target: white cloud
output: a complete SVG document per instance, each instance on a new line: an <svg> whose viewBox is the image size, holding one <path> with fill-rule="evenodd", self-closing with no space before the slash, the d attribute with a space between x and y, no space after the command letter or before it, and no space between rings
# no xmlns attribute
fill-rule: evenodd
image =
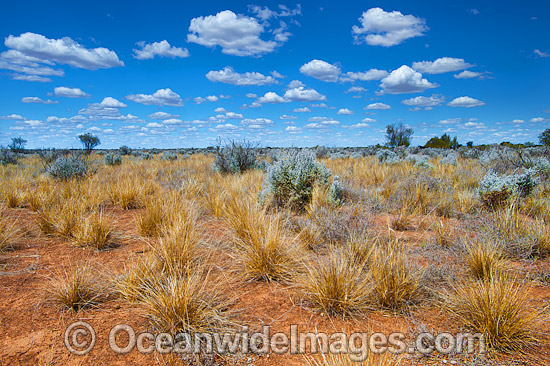
<svg viewBox="0 0 550 366"><path fill-rule="evenodd" d="M242 119L243 117L243 115L239 113L231 112L227 112L224 116L223 118L228 119Z"/></svg>
<svg viewBox="0 0 550 366"><path fill-rule="evenodd" d="M365 128L369 127L370 125L366 123L359 123L349 126L350 129L354 129Z"/></svg>
<svg viewBox="0 0 550 366"><path fill-rule="evenodd" d="M272 11L267 7L263 7L256 5L249 5L249 11L254 14L258 18L265 21L271 18L284 17L288 17L292 16L301 15L301 5L298 3L295 9L291 10L287 7L283 5L279 5L280 12Z"/></svg>
<svg viewBox="0 0 550 366"><path fill-rule="evenodd" d="M404 65L399 68L391 72L391 74L381 80L381 84L380 85L382 89L381 94L397 94L421 92L427 89L436 87L439 85L431 83L426 79L422 77L422 74L410 68L409 66Z"/></svg>
<svg viewBox="0 0 550 366"><path fill-rule="evenodd" d="M361 122L367 123L376 122L376 120L372 118L364 118Z"/></svg>
<svg viewBox="0 0 550 366"><path fill-rule="evenodd" d="M299 87L305 87L305 84L302 82L298 80L292 80L287 86L288 89L291 89Z"/></svg>
<svg viewBox="0 0 550 366"><path fill-rule="evenodd" d="M65 37L60 39L49 39L42 35L28 32L17 36L9 35L5 40L5 45L9 48L18 51L24 56L33 58L39 62L49 64L57 63L90 70L96 70L102 68L110 68L124 65L115 52L102 47L93 49L87 49L69 37Z"/></svg>
<svg viewBox="0 0 550 366"><path fill-rule="evenodd" d="M534 117L536 118L531 118L529 121L533 123L537 123L550 121L550 119L546 119L541 117Z"/></svg>
<svg viewBox="0 0 550 366"><path fill-rule="evenodd" d="M456 75L455 73L454 78L459 79L469 79L479 77L483 75L484 75L484 73L469 71L470 70L465 70Z"/></svg>
<svg viewBox="0 0 550 366"><path fill-rule="evenodd" d="M284 114L279 117L282 120L293 120L298 119L298 117Z"/></svg>
<svg viewBox="0 0 550 366"><path fill-rule="evenodd" d="M151 122L147 124L146 127L151 128L159 128L163 127L163 125L159 123L155 122Z"/></svg>
<svg viewBox="0 0 550 366"><path fill-rule="evenodd" d="M426 25L424 19L416 17L412 15L403 15L400 11L387 12L382 9L378 8L372 8L362 14L359 19L361 26L353 25L352 30L355 41L359 43L363 41L370 45L376 45L388 47L400 44L407 39L423 35L429 29Z"/></svg>
<svg viewBox="0 0 550 366"><path fill-rule="evenodd" d="M269 119L265 118L256 118L254 119L243 119L241 122L242 125L246 125L248 128L255 129L260 129L268 126L273 125L273 121Z"/></svg>
<svg viewBox="0 0 550 366"><path fill-rule="evenodd" d="M258 97L257 94L253 93L247 93L246 96L247 98L251 98L254 99Z"/></svg>
<svg viewBox="0 0 550 366"><path fill-rule="evenodd" d="M214 95L209 95L211 96L207 96L206 99L207 100L211 102L215 102L219 100L219 97Z"/></svg>
<svg viewBox="0 0 550 366"><path fill-rule="evenodd" d="M21 80L35 82L51 82L52 80L51 78L34 75L14 74L13 74L9 77L13 80Z"/></svg>
<svg viewBox="0 0 550 366"><path fill-rule="evenodd" d="M357 81L355 80L366 81L379 80L387 76L388 72L384 70L371 69L365 72L347 72L341 77L341 81L347 82L350 81Z"/></svg>
<svg viewBox="0 0 550 366"><path fill-rule="evenodd" d="M337 114L342 115L351 115L355 113L351 110L346 108L343 108L338 110Z"/></svg>
<svg viewBox="0 0 550 366"><path fill-rule="evenodd" d="M123 108L127 107L127 105L114 98L110 97L105 97L100 104L100 105L104 107L119 108Z"/></svg>
<svg viewBox="0 0 550 366"><path fill-rule="evenodd" d="M0 116L0 119L5 120L24 120L25 118L20 115L16 114L12 114L10 115L4 116Z"/></svg>
<svg viewBox="0 0 550 366"><path fill-rule="evenodd" d="M280 96L274 92L266 92L263 97L258 98L257 102L260 103L283 103L288 102L290 101Z"/></svg>
<svg viewBox="0 0 550 366"><path fill-rule="evenodd" d="M297 88L293 88L286 91L284 95L285 98L294 101L310 101L308 102L317 101L322 101L326 100L326 96L319 93L313 89L306 89L303 87L299 87Z"/></svg>
<svg viewBox="0 0 550 366"><path fill-rule="evenodd" d="M353 86L349 88L345 93L360 93L365 92L368 90L364 88L359 86Z"/></svg>
<svg viewBox="0 0 550 366"><path fill-rule="evenodd" d="M460 118L451 118L453 119L447 119L441 120L437 123L441 125L457 124L463 120Z"/></svg>
<svg viewBox="0 0 550 366"><path fill-rule="evenodd" d="M219 113L224 113L228 111L226 109L222 107L219 107L215 109L214 112Z"/></svg>
<svg viewBox="0 0 550 366"><path fill-rule="evenodd" d="M187 49L184 49L172 46L165 40L159 42L155 42L151 44L146 44L144 40L136 43L141 49L133 49L134 53L133 57L137 59L142 60L152 59L156 56L175 58L184 58L189 57L189 53Z"/></svg>
<svg viewBox="0 0 550 366"><path fill-rule="evenodd" d="M412 110L419 110L420 108L424 108L427 110L432 109L432 107L440 105L445 101L445 97L438 95L433 95L430 97L420 96L408 99L402 100L401 103L410 106L417 107Z"/></svg>
<svg viewBox="0 0 550 366"><path fill-rule="evenodd" d="M44 100L38 97L23 97L21 100L21 102L26 103L32 103L51 104L57 104L58 102L59 101L54 101L47 99L48 100Z"/></svg>
<svg viewBox="0 0 550 366"><path fill-rule="evenodd" d="M58 87L57 86L54 90L55 95L60 97L75 98L86 98L91 96L78 88Z"/></svg>
<svg viewBox="0 0 550 366"><path fill-rule="evenodd" d="M243 74L235 72L231 67L226 67L222 70L216 71L209 71L206 75L207 79L213 82L220 82L235 85L264 85L273 84L279 82L272 76L267 76L257 72L247 72Z"/></svg>
<svg viewBox="0 0 550 366"><path fill-rule="evenodd" d="M540 57L545 58L546 58L550 57L550 53L540 51L539 49L535 49L533 52Z"/></svg>
<svg viewBox="0 0 550 366"><path fill-rule="evenodd" d="M306 107L302 107L300 108L296 108L292 111L294 112L297 113L305 113L310 112L312 111L308 108Z"/></svg>
<svg viewBox="0 0 550 366"><path fill-rule="evenodd" d="M336 82L341 72L340 68L336 66L321 60L315 59L299 67L299 71L304 74L326 82Z"/></svg>
<svg viewBox="0 0 550 366"><path fill-rule="evenodd" d="M242 15L238 15L229 10L219 12L215 15L197 17L192 19L189 28L188 41L209 47L221 46L222 53L239 56L258 56L272 52L280 43L273 41L264 41L260 37L264 30L264 26L257 21L256 19Z"/></svg>
<svg viewBox="0 0 550 366"><path fill-rule="evenodd" d="M289 126L285 128L285 131L291 133L298 133L302 130L301 129L295 126Z"/></svg>
<svg viewBox="0 0 550 366"><path fill-rule="evenodd" d="M341 123L340 122L331 118L327 117L324 117L318 116L316 117L312 117L308 119L308 122L315 122L315 124L308 124L311 125L307 128L318 128L316 127L312 127L310 126L313 125L319 125L319 127L323 127L339 125ZM308 125L304 126L307 127Z"/></svg>
<svg viewBox="0 0 550 366"><path fill-rule="evenodd" d="M154 119L163 120L175 118L176 118L180 116L176 114L171 114L164 112L160 111L152 114L148 115L149 118Z"/></svg>
<svg viewBox="0 0 550 366"><path fill-rule="evenodd" d="M444 73L457 71L466 69L475 66L465 62L464 59L447 57L437 58L434 62L430 61L415 62L412 64L412 68L423 73L432 74L440 74Z"/></svg>
<svg viewBox="0 0 550 366"><path fill-rule="evenodd" d="M485 105L486 104L482 101L466 96L461 96L463 97L458 97L452 100L451 102L447 103L448 106L455 107L464 107L466 108L477 107Z"/></svg>
<svg viewBox="0 0 550 366"><path fill-rule="evenodd" d="M383 103L377 102L378 103L373 103L366 106L364 109L369 110L387 110L391 109L391 106Z"/></svg>
<svg viewBox="0 0 550 366"><path fill-rule="evenodd" d="M179 95L168 88L164 89L160 89L151 95L143 94L130 95L126 96L126 99L142 104L146 105L171 106L183 106L183 103Z"/></svg>

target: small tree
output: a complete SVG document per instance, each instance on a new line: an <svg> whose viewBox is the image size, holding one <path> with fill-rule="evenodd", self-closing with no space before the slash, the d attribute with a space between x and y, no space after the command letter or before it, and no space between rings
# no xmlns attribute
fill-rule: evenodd
<svg viewBox="0 0 550 366"><path fill-rule="evenodd" d="M550 147L550 128L544 131L539 135L539 139L540 143L548 147Z"/></svg>
<svg viewBox="0 0 550 366"><path fill-rule="evenodd" d="M396 147L403 146L407 147L410 145L411 137L413 134L413 129L405 127L402 123L397 124L388 125L386 131L386 139L388 140L387 145L389 147Z"/></svg>
<svg viewBox="0 0 550 366"><path fill-rule="evenodd" d="M90 133L87 133L83 134L78 136L78 137L83 146L83 147L87 154L90 154L93 149L100 144L100 139L96 136Z"/></svg>
<svg viewBox="0 0 550 366"><path fill-rule="evenodd" d="M216 147L216 157L212 164L214 169L224 174L233 173L242 173L247 170L252 169L256 167L256 149L259 144L246 140L239 141L233 140L228 141L223 147L222 142L220 138Z"/></svg>
<svg viewBox="0 0 550 366"><path fill-rule="evenodd" d="M19 136L19 137L12 138L12 143L7 147L11 148L9 149L16 153L23 153L25 148L25 145L28 141Z"/></svg>

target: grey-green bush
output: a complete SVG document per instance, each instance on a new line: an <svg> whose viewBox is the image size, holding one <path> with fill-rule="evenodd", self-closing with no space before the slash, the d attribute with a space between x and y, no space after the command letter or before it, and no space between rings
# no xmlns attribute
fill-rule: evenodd
<svg viewBox="0 0 550 366"><path fill-rule="evenodd" d="M271 202L278 207L290 207L297 210L303 210L307 204L311 201L313 189L316 184L324 186L328 186L331 173L329 169L323 164L317 161L315 157L311 152L292 150L284 155L272 165L268 167L260 198L261 203Z"/></svg>
<svg viewBox="0 0 550 366"><path fill-rule="evenodd" d="M122 164L122 158L120 154L115 154L109 153L105 155L104 160L106 165L111 166L118 165Z"/></svg>
<svg viewBox="0 0 550 366"><path fill-rule="evenodd" d="M47 173L55 179L60 180L68 180L74 178L81 178L85 176L88 171L88 165L80 158L76 156L72 156L70 157L60 157L52 164L47 168Z"/></svg>

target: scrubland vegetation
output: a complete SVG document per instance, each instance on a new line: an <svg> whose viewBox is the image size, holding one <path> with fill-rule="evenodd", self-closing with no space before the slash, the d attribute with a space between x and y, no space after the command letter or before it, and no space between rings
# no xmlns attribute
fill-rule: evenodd
<svg viewBox="0 0 550 366"><path fill-rule="evenodd" d="M63 315L93 319L108 312L113 319L120 310L145 318L149 327L158 332L234 331L245 325L256 326L254 319L265 317L282 328L296 321L306 327L314 316L326 320L314 330L343 331L362 327L382 331L405 331L412 337L423 329L435 332L482 332L487 340L487 355L369 356L366 365L429 364L452 361L467 365L489 365L544 364L549 362L550 240L550 167L548 151L542 147L516 149L505 147L443 149L397 148L270 150L234 143L209 154L184 151L132 152L126 147L103 155L49 152L16 156L7 150L0 171L0 234L1 270L11 276L46 277L47 281L35 283L41 300L28 306L53 309ZM315 355L277 361L277 357L256 359L257 364L352 365L345 355ZM21 274L13 270L34 245L40 255L56 249L59 259ZM212 359L186 361L176 358L170 361L225 365L240 361L220 354ZM263 295L265 313L255 313L246 297ZM287 301L286 310L278 311L271 301ZM13 291L3 299L18 296ZM65 251L81 255L60 255Z"/></svg>

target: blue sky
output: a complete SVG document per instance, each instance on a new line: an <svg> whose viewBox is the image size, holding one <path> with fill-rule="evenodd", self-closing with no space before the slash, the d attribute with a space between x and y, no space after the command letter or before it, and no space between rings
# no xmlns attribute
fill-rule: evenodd
<svg viewBox="0 0 550 366"><path fill-rule="evenodd" d="M20 135L29 141L27 147L79 147L76 136L87 131L100 136L103 148L116 148L124 144L133 147L200 147L213 145L218 137L254 139L264 146L364 146L384 142L385 125L401 122L414 128L413 145L420 145L443 132L458 136L460 142L489 143L538 141L537 136L550 125L550 2L455 1L344 1L310 1L303 3L238 1L228 2L138 1L4 2L0 16L0 139L0 144L7 145L12 137Z"/></svg>

